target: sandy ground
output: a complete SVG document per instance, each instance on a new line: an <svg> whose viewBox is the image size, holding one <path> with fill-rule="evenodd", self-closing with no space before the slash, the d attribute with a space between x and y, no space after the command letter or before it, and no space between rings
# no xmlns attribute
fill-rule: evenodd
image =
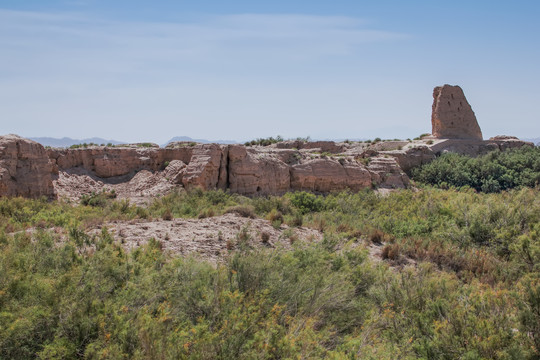
<svg viewBox="0 0 540 360"><path fill-rule="evenodd" d="M148 220L113 221L97 226L86 231L91 236L98 236L104 227L113 235L114 239L129 251L145 245L149 240L153 238L160 242L164 251L173 256L193 256L216 264L222 261L233 251L247 246L252 249L265 248L284 250L290 250L296 242L303 243L320 242L323 238L323 234L317 230L304 227L290 227L283 224L277 229L267 220L258 218L254 219L246 218L234 213L202 219L191 219L177 218L169 221L160 219ZM384 262L394 271L410 266L417 267L417 261L402 255L396 260L383 259L382 252L386 244L373 244L363 240L359 240L352 245L367 250L368 259L376 263ZM50 228L44 230L53 232L60 236L61 241L65 241L68 235L66 229L60 228ZM25 232L30 235L37 231L37 228L28 228ZM8 234L13 236L20 231Z"/></svg>
<svg viewBox="0 0 540 360"><path fill-rule="evenodd" d="M161 242L164 251L176 255L193 255L216 263L224 259L231 251L247 245L251 248L259 248L263 247L290 250L294 242L320 242L323 238L323 233L316 230L304 227L290 227L285 224L276 229L266 219L250 219L232 213L203 219L185 219L179 218L168 221L164 220L142 221L116 221L104 225L115 238L129 251L145 244L152 238ZM382 251L386 244L367 244L362 240L353 245L363 247L368 251L368 257L375 262L383 262ZM416 266L416 261L401 255L398 260L384 260L393 270L401 269L405 266ZM101 228L91 229L90 234L100 234Z"/></svg>
<svg viewBox="0 0 540 360"><path fill-rule="evenodd" d="M117 221L105 224L110 233L129 250L147 243L149 239L154 238L162 243L164 251L171 253L186 255L195 255L215 262L224 257L230 251L242 246L280 248L290 249L293 242L298 241L322 241L322 235L319 231L303 227L291 228L284 224L279 228L274 228L269 221L262 219L251 219L242 217L236 214L225 214L225 215L202 219L183 219L179 218L168 221L164 220L144 221ZM90 231L90 234L98 234L101 230L97 228Z"/></svg>

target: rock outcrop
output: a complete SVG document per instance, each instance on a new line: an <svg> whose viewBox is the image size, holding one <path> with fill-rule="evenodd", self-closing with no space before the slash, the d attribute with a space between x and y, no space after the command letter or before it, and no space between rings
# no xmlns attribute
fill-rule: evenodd
<svg viewBox="0 0 540 360"><path fill-rule="evenodd" d="M71 149L45 149L38 143L13 135L0 137L0 196L62 196L73 200L85 193L113 189L120 196L141 201L149 197L162 195L178 187L187 189L200 188L205 190L221 189L245 195L279 195L289 191L308 191L323 193L348 189L354 191L364 188L404 188L409 186L408 174L412 168L429 162L442 153L453 152L475 156L491 151L533 145L509 136L498 136L484 142L475 116L460 87L446 85L435 88L432 118L433 137L407 141L379 141L371 143L319 141L309 142L300 140L286 141L268 146L221 145L186 142L171 143L165 148L146 143L109 147L105 146Z"/></svg>
<svg viewBox="0 0 540 360"><path fill-rule="evenodd" d="M522 146L528 144L518 139L507 137L498 137L485 141L458 139L418 140L410 142L389 141L387 145L360 143L338 144L324 143L324 148L336 150L342 148L346 150L335 154L321 151L323 146L312 148L308 145L301 149L286 147L201 144L168 148L96 147L81 149L51 149L47 151L39 144L14 136L0 137L0 196L54 196L56 190L59 196L75 199L85 193L107 189L114 189L120 197L124 196L141 202L143 198L166 193L176 187L209 189L222 189L249 196L260 195L278 195L290 191L310 191L318 193L326 193L348 189L354 191L364 188L404 188L410 186L407 174L412 168L430 162L439 154L450 151L471 155L483 154L493 150Z"/></svg>
<svg viewBox="0 0 540 360"><path fill-rule="evenodd" d="M520 148L523 146L534 146L534 144L517 139L491 140L480 141L476 140L452 139L446 139L430 146L431 151L437 156L449 152L461 154L476 157L474 156L484 155L490 152L498 150L502 151L513 148Z"/></svg>
<svg viewBox="0 0 540 360"><path fill-rule="evenodd" d="M182 184L183 177L185 173L186 165L183 161L179 160L172 160L166 167L163 174L166 179L174 184Z"/></svg>
<svg viewBox="0 0 540 360"><path fill-rule="evenodd" d="M439 87L435 87L433 92L432 119L432 135L437 138L464 139L482 140L482 133L477 121L476 117L463 92L459 86L444 85Z"/></svg>
<svg viewBox="0 0 540 360"><path fill-rule="evenodd" d="M373 183L378 187L390 189L404 188L408 187L410 182L408 177L399 166L395 158L390 156L377 156L372 158L368 166L368 169L372 176Z"/></svg>
<svg viewBox="0 0 540 360"><path fill-rule="evenodd" d="M41 197L39 196L53 197L55 193L52 181L53 169L46 152L43 146L37 142L14 135L0 136L0 196L8 196Z"/></svg>
<svg viewBox="0 0 540 360"><path fill-rule="evenodd" d="M290 189L290 177L289 166L277 156L271 152L260 152L253 148L247 148L241 145L230 145L228 151L228 185L231 192L247 195L283 194Z"/></svg>
<svg viewBox="0 0 540 360"><path fill-rule="evenodd" d="M96 174L97 177L108 178L129 175L134 175L135 171L146 170L154 171L162 169L166 161L181 160L187 163L191 157L193 148L165 149L150 147L133 148L135 147L113 147L93 146L93 147L74 149L49 149L48 154L54 166L60 169L65 169L81 167Z"/></svg>
<svg viewBox="0 0 540 360"><path fill-rule="evenodd" d="M323 193L348 189L355 191L372 186L372 178L370 172L362 165L354 161L347 161L343 159L319 158L291 166L291 188L295 190L302 190Z"/></svg>
<svg viewBox="0 0 540 360"><path fill-rule="evenodd" d="M386 154L395 158L399 166L405 173L409 173L410 170L414 168L430 162L436 158L435 154L429 146L425 145L423 145L401 150L391 151Z"/></svg>
<svg viewBox="0 0 540 360"><path fill-rule="evenodd" d="M322 152L326 152L335 154L343 152L344 148L343 144L337 144L333 141L315 141L311 142L299 140L289 140L287 141L279 142L270 146L280 149L287 149L308 150L306 149L315 150L319 150Z"/></svg>
<svg viewBox="0 0 540 360"><path fill-rule="evenodd" d="M204 144L193 148L192 156L185 170L182 182L187 189L197 188L206 189L213 189L217 188L220 175L222 155L222 150L218 144ZM221 174L222 176L226 176L226 174Z"/></svg>

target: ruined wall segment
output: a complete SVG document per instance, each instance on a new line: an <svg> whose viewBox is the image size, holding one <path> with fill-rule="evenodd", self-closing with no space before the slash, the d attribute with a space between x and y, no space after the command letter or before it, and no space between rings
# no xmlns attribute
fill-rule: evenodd
<svg viewBox="0 0 540 360"><path fill-rule="evenodd" d="M432 127L432 135L437 138L446 139L464 139L483 140L482 133L477 121L475 114L465 96L460 86L446 85L435 87L433 93L432 118L431 117Z"/></svg>
<svg viewBox="0 0 540 360"><path fill-rule="evenodd" d="M247 195L257 195L282 194L290 190L290 174L289 165L283 161L273 151L260 152L256 149L247 147L240 145L230 145L228 151L228 184L231 192Z"/></svg>
<svg viewBox="0 0 540 360"><path fill-rule="evenodd" d="M474 113L459 86L444 85L435 88L433 93L432 124L434 137L412 141L382 141L377 143L318 141L311 142L300 140L286 141L267 146L222 145L185 142L172 143L164 148L147 143L116 146L91 146L87 148L47 149L35 142L15 135L0 136L0 196L50 197L67 195L75 200L83 194L116 186L120 192L137 197L159 196L181 186L187 190L198 188L205 190L220 189L248 196L267 195L280 195L290 191L304 190L319 193L328 193L347 189L357 191L363 188L407 188L410 184L408 174L412 168L429 162L442 153L453 152L475 156L491 151L534 145L509 136L500 136L484 141Z"/></svg>
<svg viewBox="0 0 540 360"><path fill-rule="evenodd" d="M50 197L54 197L55 193L52 181L53 169L46 152L43 146L37 142L14 135L0 136L0 196L19 196L35 198L43 196Z"/></svg>

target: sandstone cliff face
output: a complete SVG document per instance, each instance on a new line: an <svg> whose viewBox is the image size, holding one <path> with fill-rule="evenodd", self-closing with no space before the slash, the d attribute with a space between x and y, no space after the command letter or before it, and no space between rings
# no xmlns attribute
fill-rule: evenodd
<svg viewBox="0 0 540 360"><path fill-rule="evenodd" d="M204 189L214 189L218 187L225 189L227 185L227 174L226 159L227 149L216 144L178 144L178 146L170 146L164 149L153 147L97 147L73 149L50 149L48 154L56 170L64 170L80 168L89 172L100 178L106 179L127 176L134 176L138 171L147 170L155 172L165 169L164 174L172 183L180 184L189 189L197 187Z"/></svg>
<svg viewBox="0 0 540 360"><path fill-rule="evenodd" d="M89 147L91 148L68 149L49 149L48 154L54 166L59 169L68 169L77 167L81 167L96 174L98 177L107 178L127 175L144 169L154 171L162 169L167 161L178 160L188 163L190 160L195 147L186 147L173 149L147 148L119 147Z"/></svg>
<svg viewBox="0 0 540 360"><path fill-rule="evenodd" d="M399 166L395 158L388 156L377 156L372 158L368 166L368 169L372 176L373 184L379 187L391 189L404 188L408 187L410 183L409 178Z"/></svg>
<svg viewBox="0 0 540 360"><path fill-rule="evenodd" d="M50 149L47 153L40 144L15 136L0 137L0 196L54 196L55 188L59 195L74 199L85 193L113 187L118 193L131 198L142 198L166 193L177 187L209 189L226 189L232 192L250 196L271 194L278 195L290 191L302 190L323 193L348 189L355 191L365 188L404 188L410 186L407 173L411 168L430 162L436 155L449 151L472 155L482 154L492 150L523 146L528 143L509 137L499 137L485 141L458 139L441 139L432 143L420 140L409 143L389 142L384 146L377 144L324 144L326 149L338 149L342 146L347 151L336 154L321 151L323 147L311 148L307 146L303 149L273 146L263 147L247 147L240 145L201 144L162 149L125 147L119 148L98 147L83 149Z"/></svg>
<svg viewBox="0 0 540 360"><path fill-rule="evenodd" d="M462 89L458 86L445 85L440 87L435 87L433 94L434 101L432 107L432 133L436 138L467 139L482 140L482 133L476 119L476 117L464 94Z"/></svg>
<svg viewBox="0 0 540 360"><path fill-rule="evenodd" d="M321 158L317 153L292 151L285 147L278 150L249 148L239 145L229 146L229 162L228 166L229 189L233 192L248 195L282 194L288 191L310 191L318 193L326 193L348 189L355 191L372 186L372 176L365 166L357 162L352 158L339 157L335 158L325 156Z"/></svg>
<svg viewBox="0 0 540 360"><path fill-rule="evenodd" d="M397 163L402 170L407 173L414 168L430 162L436 158L436 156L429 146L423 145L399 151L392 151L388 152L388 155L393 157L396 159Z"/></svg>
<svg viewBox="0 0 540 360"><path fill-rule="evenodd" d="M228 151L228 184L231 192L248 195L265 194L282 194L289 190L290 186L290 181L289 166L272 153L264 152L260 152L252 148L247 148L240 145L230 145Z"/></svg>
<svg viewBox="0 0 540 360"><path fill-rule="evenodd" d="M163 173L164 177L168 180L174 184L182 184L183 177L185 173L186 165L183 161L179 160L172 160L165 169Z"/></svg>
<svg viewBox="0 0 540 360"><path fill-rule="evenodd" d="M14 135L0 136L0 196L13 196L36 197L44 196L51 197L55 194L52 181L52 175L53 169L46 152L42 145L33 141Z"/></svg>
<svg viewBox="0 0 540 360"><path fill-rule="evenodd" d="M339 160L328 158L312 159L296 165L291 166L291 189L325 193L347 189L357 191L363 188L371 187L372 183L372 178L370 172L362 165L354 161Z"/></svg>
<svg viewBox="0 0 540 360"><path fill-rule="evenodd" d="M532 145L513 137L499 136L484 142L475 116L460 87L445 85L434 89L432 113L433 139L409 141L384 141L370 144L349 142L345 144L328 141L307 142L298 140L286 141L265 147L260 146L248 147L238 145L196 144L192 142L171 143L163 149L145 144L136 144L119 147L93 147L81 149L44 149L40 144L12 135L0 137L0 196L54 196L55 186L61 196L74 198L73 194L99 190L114 185L119 192L144 197L150 194L163 194L179 186L189 189L198 188L208 190L218 188L249 196L275 194L301 190L323 193L348 189L355 191L368 187L399 188L409 187L408 171L415 167L429 162L443 152L454 152L475 156L494 150Z"/></svg>
<svg viewBox="0 0 540 360"><path fill-rule="evenodd" d="M185 188L190 189L197 187L203 189L213 189L217 188L220 174L222 155L222 151L219 145L215 144L204 144L193 148L192 156L185 170L185 173L182 180Z"/></svg>

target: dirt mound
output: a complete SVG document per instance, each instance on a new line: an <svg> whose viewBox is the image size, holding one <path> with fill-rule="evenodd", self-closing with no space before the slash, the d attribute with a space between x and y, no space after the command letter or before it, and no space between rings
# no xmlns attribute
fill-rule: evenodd
<svg viewBox="0 0 540 360"><path fill-rule="evenodd" d="M146 170L142 170L138 172L133 176L125 176L105 179L96 176L92 173L82 168L74 168L67 171L59 171L58 178L53 181L57 194L59 198L65 198L75 202L79 201L82 195L100 192L104 190L110 191L114 190L119 199L127 199L138 205L143 205L148 203L155 197L166 194L180 186L171 182L164 176L163 172L153 172Z"/></svg>
<svg viewBox="0 0 540 360"><path fill-rule="evenodd" d="M175 254L187 255L192 254L216 262L224 257L230 251L243 246L256 247L274 247L291 248L291 243L298 241L320 241L323 234L315 230L302 227L292 228L285 225L275 229L267 220L245 218L233 213L202 219L174 219L170 221L161 220L145 221L117 221L105 224L110 233L128 250L144 245L152 238L160 241L165 251ZM90 234L99 234L100 228L90 230Z"/></svg>

